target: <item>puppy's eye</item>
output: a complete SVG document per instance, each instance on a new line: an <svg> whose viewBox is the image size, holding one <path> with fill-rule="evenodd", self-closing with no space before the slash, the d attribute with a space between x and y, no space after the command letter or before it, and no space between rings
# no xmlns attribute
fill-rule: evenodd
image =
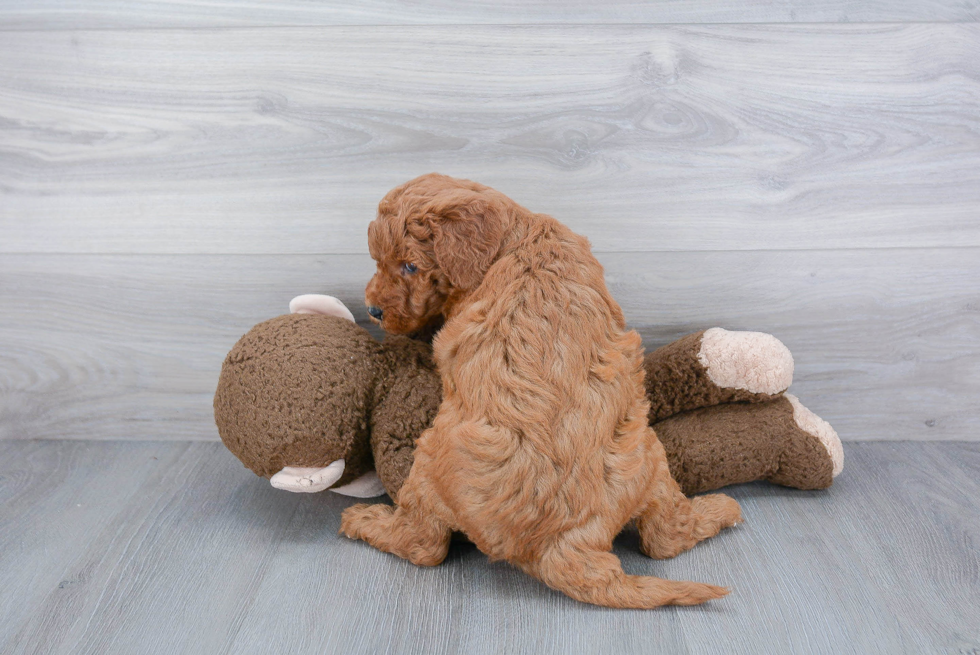
<svg viewBox="0 0 980 655"><path fill-rule="evenodd" d="M402 266L402 272L406 274L413 274L417 272L417 268L416 264L412 263L404 263Z"/></svg>

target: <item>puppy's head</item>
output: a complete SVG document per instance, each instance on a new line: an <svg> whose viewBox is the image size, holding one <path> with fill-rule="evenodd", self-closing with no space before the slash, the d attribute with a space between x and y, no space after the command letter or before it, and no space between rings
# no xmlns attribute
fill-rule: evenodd
<svg viewBox="0 0 980 655"><path fill-rule="evenodd" d="M391 190L380 203L377 218L368 227L369 251L378 268L365 290L369 314L387 331L398 335L419 331L443 313L448 303L456 302L477 288L499 252L505 228L508 199L492 189L473 182L430 173Z"/></svg>

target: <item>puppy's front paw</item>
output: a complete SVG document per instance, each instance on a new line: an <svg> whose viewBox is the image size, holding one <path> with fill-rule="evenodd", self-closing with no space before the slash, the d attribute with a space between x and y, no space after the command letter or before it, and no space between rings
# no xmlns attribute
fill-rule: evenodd
<svg viewBox="0 0 980 655"><path fill-rule="evenodd" d="M364 504L357 504L344 510L341 519L340 533L352 539L370 540L382 525L393 513L393 509L390 505L376 504L372 505Z"/></svg>

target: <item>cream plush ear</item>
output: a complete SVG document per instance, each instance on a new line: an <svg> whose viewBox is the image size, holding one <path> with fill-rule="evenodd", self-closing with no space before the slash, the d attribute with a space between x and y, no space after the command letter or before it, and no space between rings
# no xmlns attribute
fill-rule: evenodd
<svg viewBox="0 0 980 655"><path fill-rule="evenodd" d="M386 491L379 477L375 471L369 471L348 484L338 487L329 490L345 496L360 498L367 498L376 497L384 495Z"/></svg>
<svg viewBox="0 0 980 655"><path fill-rule="evenodd" d="M319 314L335 316L355 322L353 315L343 303L338 299L332 296L315 294L306 294L295 297L291 300L289 304L290 313L307 314Z"/></svg>
<svg viewBox="0 0 980 655"><path fill-rule="evenodd" d="M345 466L345 460L340 459L323 468L295 467L285 467L270 478L271 485L278 489L299 493L311 493L323 491L329 487L342 477Z"/></svg>

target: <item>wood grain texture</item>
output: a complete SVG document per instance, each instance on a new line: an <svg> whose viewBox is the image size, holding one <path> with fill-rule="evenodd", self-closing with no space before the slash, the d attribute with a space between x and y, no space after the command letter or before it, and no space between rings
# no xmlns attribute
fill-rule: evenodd
<svg viewBox="0 0 980 655"><path fill-rule="evenodd" d="M712 0L693 2L682 0L660 0L656 2L567 0L558 3L541 0L522 2L514 0L455 3L442 0L407 2L396 0L335 0L315 3L293 0L253 3L232 0L175 2L162 0L103 0L87 2L76 0L35 0L29 3L6 0L0 1L0 30L104 28L142 28L264 26L467 24L539 24L684 23L959 22L980 21L980 3L974 0L878 0L856 3L845 0L824 0L808 2L804 0Z"/></svg>
<svg viewBox="0 0 980 655"><path fill-rule="evenodd" d="M456 542L442 565L424 569L336 535L342 509L357 501L332 494L291 494L276 490L246 470L219 444L31 441L0 442L0 572L5 582L0 601L0 651L7 653L410 653L785 653L971 653L980 647L980 521L977 516L980 443L847 443L845 473L825 492L801 492L758 483L728 489L741 502L747 522L672 560L657 562L640 555L636 533L625 532L614 547L629 572L725 583L734 589L729 597L698 608L667 608L650 612L606 610L571 601L503 563L492 564L471 545Z"/></svg>
<svg viewBox="0 0 980 655"><path fill-rule="evenodd" d="M912 249L827 252L778 252L624 253L600 255L611 291L650 348L709 326L772 332L791 348L797 363L793 390L814 412L830 421L845 440L904 439L978 440L980 419L980 249ZM328 293L339 296L366 325L362 288L374 269L368 255L308 256L186 256L6 255L0 259L0 335L0 438L165 439L217 439L210 406L224 354L251 325L286 312L289 298L302 293Z"/></svg>
<svg viewBox="0 0 980 655"><path fill-rule="evenodd" d="M980 246L980 24L874 25L585 26L489 27L452 26L6 32L0 43L0 252L183 253L364 253L364 227L388 188L429 170L478 179L590 236L598 251L704 250Z"/></svg>

